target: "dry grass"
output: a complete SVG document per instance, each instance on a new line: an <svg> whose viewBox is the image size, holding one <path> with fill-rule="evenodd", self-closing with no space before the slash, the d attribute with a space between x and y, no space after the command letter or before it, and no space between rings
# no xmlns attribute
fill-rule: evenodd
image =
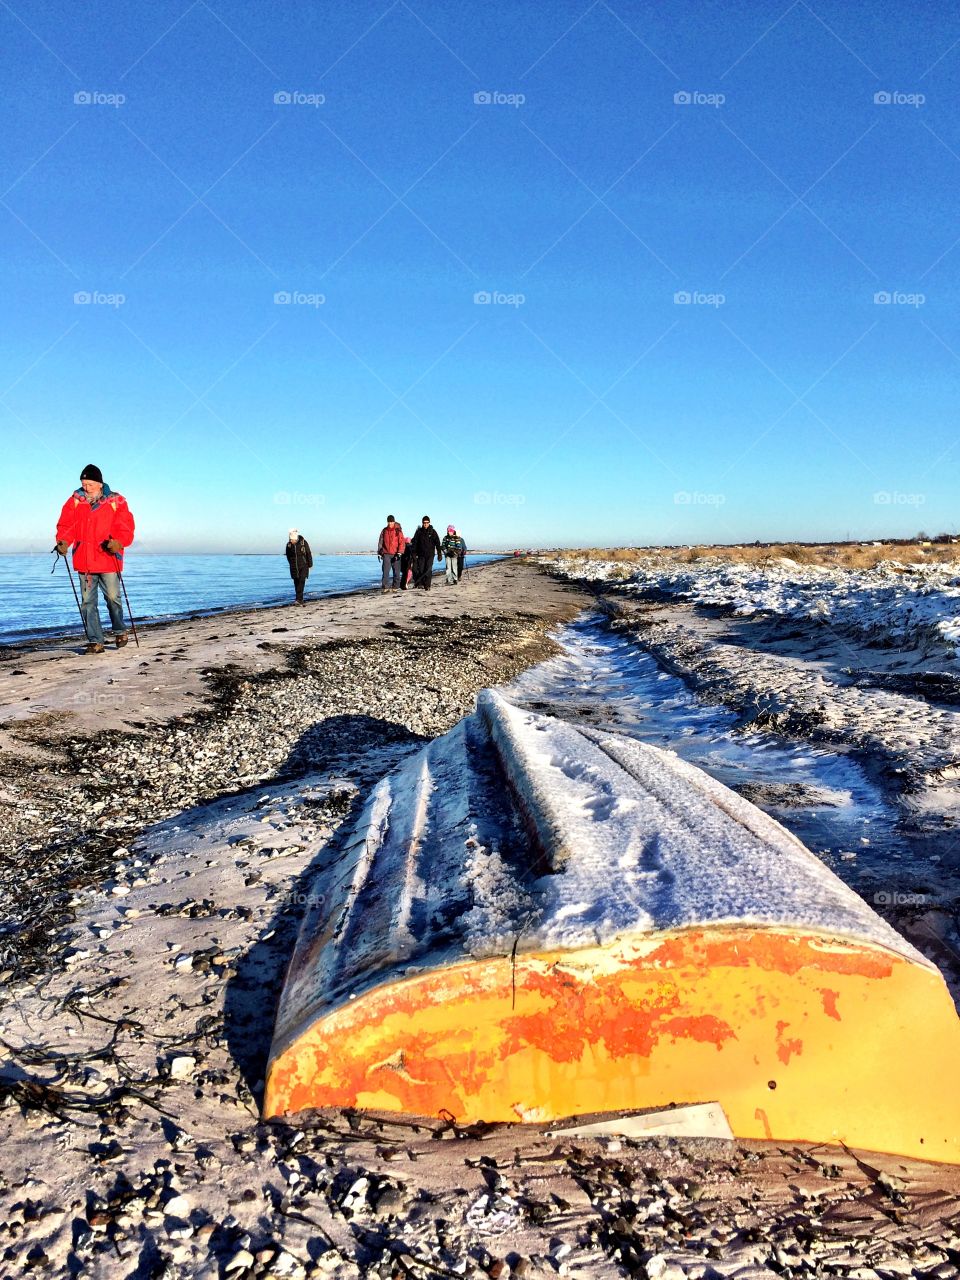
<svg viewBox="0 0 960 1280"><path fill-rule="evenodd" d="M572 558L605 559L628 565L653 558L674 563L692 563L708 559L734 563L750 563L765 565L777 560L789 560L799 564L869 570L885 560L907 565L922 564L960 564L960 543L939 543L925 544L911 543L880 543L809 544L782 543L762 545L673 547L669 548L638 547L572 549L561 553Z"/></svg>

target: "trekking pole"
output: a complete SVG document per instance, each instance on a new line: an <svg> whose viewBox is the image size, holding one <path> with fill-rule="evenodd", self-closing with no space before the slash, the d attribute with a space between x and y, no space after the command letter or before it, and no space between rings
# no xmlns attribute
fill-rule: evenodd
<svg viewBox="0 0 960 1280"><path fill-rule="evenodd" d="M120 567L120 556L115 554L115 558L117 562L117 571L128 613L131 628L137 649L139 647L139 640L134 621L127 592Z"/></svg>
<svg viewBox="0 0 960 1280"><path fill-rule="evenodd" d="M76 587L67 557L61 555L54 546L51 553L56 553L57 557L51 570L51 574L53 574L60 559L63 559L67 569L68 576L75 599L86 639L90 643L90 639Z"/></svg>

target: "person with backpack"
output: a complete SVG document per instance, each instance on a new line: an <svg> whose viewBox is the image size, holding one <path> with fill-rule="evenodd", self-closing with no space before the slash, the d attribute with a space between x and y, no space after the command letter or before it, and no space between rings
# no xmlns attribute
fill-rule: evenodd
<svg viewBox="0 0 960 1280"><path fill-rule="evenodd" d="M121 648L128 643L121 602L119 574L123 571L123 552L133 541L135 525L133 516L124 497L114 491L104 482L101 469L90 463L81 471L80 484L63 505L56 530L56 551L63 557L73 548L73 566L81 580L82 593L80 611L88 643L85 653L98 654L105 651L98 596L101 590L106 602L116 648Z"/></svg>
<svg viewBox="0 0 960 1280"><path fill-rule="evenodd" d="M431 590L434 553L439 562L443 559L440 539L428 516L424 516L419 527L413 536L411 547L414 571L413 585L428 591Z"/></svg>
<svg viewBox="0 0 960 1280"><path fill-rule="evenodd" d="M311 549L306 539L294 528L289 531L285 552L295 591L295 603L302 606L304 602L304 592L306 581L313 564Z"/></svg>
<svg viewBox="0 0 960 1280"><path fill-rule="evenodd" d="M442 541L441 548L446 561L446 582L450 585L456 585L458 581L458 566L459 558L464 548L464 544L453 525L448 525L446 535Z"/></svg>
<svg viewBox="0 0 960 1280"><path fill-rule="evenodd" d="M406 541L401 527L393 515L388 515L386 526L380 531L377 552L382 564L382 577L381 590L384 594L391 589L391 577L393 591L401 588L401 560Z"/></svg>

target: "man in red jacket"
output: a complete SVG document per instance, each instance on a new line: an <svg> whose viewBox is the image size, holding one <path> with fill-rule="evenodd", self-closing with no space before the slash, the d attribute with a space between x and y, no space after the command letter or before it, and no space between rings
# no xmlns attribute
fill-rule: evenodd
<svg viewBox="0 0 960 1280"><path fill-rule="evenodd" d="M103 590L117 648L123 647L128 641L122 610L118 572L123 570L123 550L130 545L134 536L134 519L125 499L106 485L99 467L91 464L82 470L80 487L67 500L62 509L56 531L56 550L63 556L73 546L73 564L81 579L82 589L81 611L88 642L86 653L104 653L104 637L98 606L98 590Z"/></svg>
<svg viewBox="0 0 960 1280"><path fill-rule="evenodd" d="M392 515L387 515L387 525L380 532L377 553L381 560L382 568L382 580L381 591L386 592L390 589L391 575L393 590L401 588L401 559L406 541L401 527Z"/></svg>

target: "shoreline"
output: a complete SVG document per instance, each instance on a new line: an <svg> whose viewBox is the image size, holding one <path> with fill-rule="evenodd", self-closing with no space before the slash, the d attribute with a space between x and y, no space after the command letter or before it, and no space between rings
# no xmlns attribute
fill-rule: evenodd
<svg viewBox="0 0 960 1280"><path fill-rule="evenodd" d="M439 582L430 593L408 591L384 597L378 590L343 593L277 614L275 610L244 610L151 629L136 646L91 657L61 648L23 655L20 667L0 671L0 804L7 818L0 846L0 890L4 891L6 928L0 923L0 967L13 963L18 949L42 954L47 934L69 918L69 890L108 878L116 848L125 849L157 824L191 808L337 765L338 752L362 782L362 752L395 740L406 748L448 729L470 710L479 689L505 680L552 651L546 632L584 607L580 592L552 581L536 568L509 563L499 568L479 567L456 588ZM33 924L12 932L19 908ZM433 658L417 680L416 663L432 650Z"/></svg>
<svg viewBox="0 0 960 1280"><path fill-rule="evenodd" d="M207 608L146 617L134 617L138 632L188 621L284 608L292 603L289 598L289 589L285 589L282 598L218 605ZM59 627L19 634L11 639L0 639L0 665L16 660L21 653L31 653L50 645L66 642L83 643L81 629L76 621L68 627ZM326 591L319 589L308 589L306 603L310 604L351 595L380 591L379 585L373 585L344 588L336 587ZM477 556L490 554L496 556L476 564L467 563L467 572L474 573L510 557L496 553L476 552ZM361 556L369 553L323 553L347 556ZM266 555L269 553L229 553L239 555ZM124 616L129 630L129 618L125 609ZM101 615L105 609L101 600Z"/></svg>

